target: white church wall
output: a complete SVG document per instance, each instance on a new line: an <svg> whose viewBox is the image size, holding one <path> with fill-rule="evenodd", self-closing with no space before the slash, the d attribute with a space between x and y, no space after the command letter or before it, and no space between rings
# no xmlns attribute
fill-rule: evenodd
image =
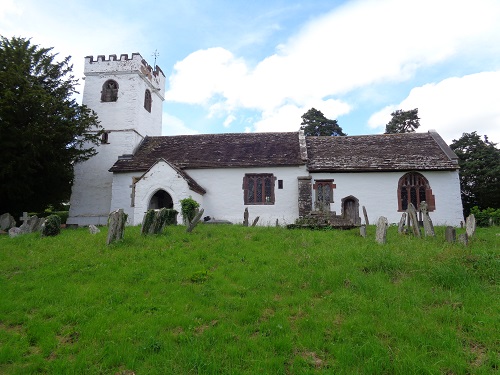
<svg viewBox="0 0 500 375"><path fill-rule="evenodd" d="M298 185L297 176L308 175L305 166L296 167L241 168L199 169L185 170L188 174L198 182L207 192L203 197L204 199L202 206L205 210L205 215L215 219L228 220L234 223L243 223L244 208L248 208L250 221L259 216L259 225L274 225L277 218L280 225L293 223L298 217ZM274 187L275 205L244 205L243 179L246 173L273 173L276 179ZM283 180L283 189L278 189L278 180Z"/></svg>
<svg viewBox="0 0 500 375"><path fill-rule="evenodd" d="M312 173L312 184L316 180L333 178L337 188L333 189L334 201L331 205L331 210L336 211L337 215L341 215L341 199L350 195L354 196L359 200L360 212L360 217L364 218L360 207L365 206L371 224L375 223L379 216L387 216L389 223L398 223L403 212L398 212L398 202L397 193L399 180L406 172L373 172L371 173ZM436 209L429 214L435 225L449 225L458 226L463 219L458 175L458 171L419 171L427 179L435 197ZM315 192L312 190L313 204L314 205Z"/></svg>

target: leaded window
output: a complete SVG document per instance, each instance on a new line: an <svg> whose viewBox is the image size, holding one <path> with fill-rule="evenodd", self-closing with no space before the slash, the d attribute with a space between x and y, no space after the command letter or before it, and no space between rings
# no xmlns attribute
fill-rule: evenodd
<svg viewBox="0 0 500 375"><path fill-rule="evenodd" d="M316 197L315 204L316 210L321 211L330 211L330 204L333 203L333 189L337 186L332 182L335 180L316 180L313 186L316 192Z"/></svg>
<svg viewBox="0 0 500 375"><path fill-rule="evenodd" d="M429 212L435 210L435 198L430 187L428 180L421 174L417 172L410 172L401 177L398 184L398 210L403 211L407 210L410 201L418 211L420 203L424 201L427 203Z"/></svg>
<svg viewBox="0 0 500 375"><path fill-rule="evenodd" d="M243 181L244 199L244 204L251 205L274 204L275 200L274 189L275 182L275 178L273 174L246 174Z"/></svg>
<svg viewBox="0 0 500 375"><path fill-rule="evenodd" d="M146 89L145 93L144 104L144 108L149 112L151 112L152 102L151 92L147 89Z"/></svg>

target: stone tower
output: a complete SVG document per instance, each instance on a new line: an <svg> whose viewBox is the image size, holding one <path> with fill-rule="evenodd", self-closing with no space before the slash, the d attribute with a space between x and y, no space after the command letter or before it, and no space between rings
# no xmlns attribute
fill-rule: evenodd
<svg viewBox="0 0 500 375"><path fill-rule="evenodd" d="M86 161L75 165L75 179L72 189L68 225L105 225L110 211L113 175L109 170L120 156L134 153L137 147L146 136L161 136L162 120L162 105L165 89L165 75L157 65L154 69L137 53L133 53L130 58L126 53L119 56L110 55L108 60L100 54L95 61L92 55L85 57L85 66L84 70L85 80L82 103L95 111L105 132L102 144L97 148L98 154Z"/></svg>

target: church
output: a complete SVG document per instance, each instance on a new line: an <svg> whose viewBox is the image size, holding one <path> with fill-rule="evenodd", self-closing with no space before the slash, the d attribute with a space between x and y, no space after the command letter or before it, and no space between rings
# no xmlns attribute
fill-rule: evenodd
<svg viewBox="0 0 500 375"><path fill-rule="evenodd" d="M128 225L140 225L147 209L172 208L181 211L180 200L192 196L212 219L242 223L244 210L248 208L251 220L259 215L259 225L292 224L298 219L325 212L334 221L361 224L360 209L364 206L372 224L381 216L387 216L389 223L397 223L411 201L418 209L420 202L425 201L434 224L458 226L463 219L457 157L437 132L329 137L323 136L304 136L303 132L214 134L162 136L162 107L165 91L165 75L158 66L152 67L138 53L108 56L85 56L83 103L96 112L105 131L96 156L76 165L67 225L106 225L109 212L122 208L128 215Z"/></svg>

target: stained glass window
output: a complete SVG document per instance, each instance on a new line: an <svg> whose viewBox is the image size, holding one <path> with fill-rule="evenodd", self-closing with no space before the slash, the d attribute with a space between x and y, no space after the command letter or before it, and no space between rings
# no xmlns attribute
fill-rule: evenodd
<svg viewBox="0 0 500 375"><path fill-rule="evenodd" d="M244 178L243 184L244 192L244 204L274 204L275 200L274 193L275 178L273 174L246 174Z"/></svg>

